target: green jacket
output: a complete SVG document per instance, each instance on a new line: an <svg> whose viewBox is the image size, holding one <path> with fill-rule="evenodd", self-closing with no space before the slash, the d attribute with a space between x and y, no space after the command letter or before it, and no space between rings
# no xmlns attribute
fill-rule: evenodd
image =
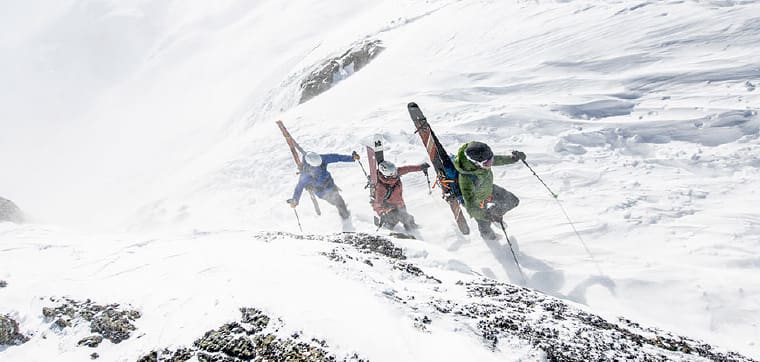
<svg viewBox="0 0 760 362"><path fill-rule="evenodd" d="M457 181L465 203L465 207L471 217L477 220L488 220L484 209L480 207L482 202L492 195L493 191L493 172L489 169L483 169L469 161L465 155L465 150L468 144L462 145L453 161L455 167L459 173ZM495 155L492 166L500 166L514 163L518 160L511 156Z"/></svg>

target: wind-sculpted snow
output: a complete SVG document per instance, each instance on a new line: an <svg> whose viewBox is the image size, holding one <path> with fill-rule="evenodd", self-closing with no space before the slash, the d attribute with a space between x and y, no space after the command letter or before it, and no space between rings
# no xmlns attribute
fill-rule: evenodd
<svg viewBox="0 0 760 362"><path fill-rule="evenodd" d="M554 110L558 111L572 118L581 119L596 119L617 116L627 115L631 113L635 105L634 103L611 99L609 100L600 100L578 105L567 105L555 106Z"/></svg>
<svg viewBox="0 0 760 362"><path fill-rule="evenodd" d="M320 201L321 217L304 199L295 211L286 205L299 175L274 121L282 119L305 150L347 154L364 149L363 140L379 132L387 141L386 158L397 164L415 164L428 159L404 107L411 101L420 104L449 153L473 139L488 143L497 155L523 150L530 165L567 208L568 220L536 177L522 163L494 168L494 181L520 197L520 206L506 215L507 230L530 287L558 299L583 303L579 310L604 315L611 324L653 339L611 316L619 316L760 358L760 283L760 219L757 215L760 173L760 71L758 67L760 1L729 0L671 1L502 1L418 0L164 1L37 1L0 5L0 79L6 82L0 97L0 193L22 206L25 214L50 223L85 226L85 232L58 227L0 222L0 291L0 315L11 316L31 341L0 350L0 359L27 361L29 355L48 361L88 359L97 341L86 322L53 334L40 312L50 295L135 306L143 313L130 337L117 345L104 338L95 348L103 360L134 360L154 349L191 346L206 333L238 320L237 308L251 306L329 344L337 357L354 349L371 360L466 361L536 360L565 347L579 353L566 337L588 326L570 306L555 341L541 349L511 332L503 321L439 312L428 301L445 300L462 313L498 303L497 314L512 315L492 297L467 296L469 286L485 283L483 276L502 283L521 282L506 241L485 242L475 233L459 235L439 195L421 174L404 175L404 200L421 227L415 240L398 240L334 233L340 230L375 232L364 172L355 162L328 166L351 212L351 225L343 224L332 206ZM386 48L367 66L352 74L352 54L369 57L373 41ZM335 80L341 83L301 104L304 87L320 92ZM346 327L383 341L379 348ZM668 354L642 341L642 350Z"/></svg>
<svg viewBox="0 0 760 362"><path fill-rule="evenodd" d="M571 133L561 137L555 147L555 151L561 152L565 151L577 154L584 154L586 147L606 147L612 149L622 149L635 151L645 144L665 144L671 142L689 142L705 146L715 146L735 142L747 136L754 136L760 134L760 118L757 111L751 110L733 110L702 118L686 120L657 121L639 124L614 124L602 129Z"/></svg>

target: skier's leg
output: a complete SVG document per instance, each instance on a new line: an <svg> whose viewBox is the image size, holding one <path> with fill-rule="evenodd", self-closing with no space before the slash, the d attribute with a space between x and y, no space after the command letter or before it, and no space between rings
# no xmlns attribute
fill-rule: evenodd
<svg viewBox="0 0 760 362"><path fill-rule="evenodd" d="M487 220L482 220L476 219L481 237L486 240L494 240L498 239L498 237L491 227L491 221Z"/></svg>
<svg viewBox="0 0 760 362"><path fill-rule="evenodd" d="M515 195L501 187L497 185L493 185L493 197L492 201L495 205L489 212L489 214L493 220L500 220L503 216L505 214L519 205L519 199Z"/></svg>
<svg viewBox="0 0 760 362"><path fill-rule="evenodd" d="M338 209L339 214L342 219L349 219L350 213L347 208L346 204L344 200L337 190L338 189L333 189L325 194L323 198L324 200L333 205Z"/></svg>
<svg viewBox="0 0 760 362"><path fill-rule="evenodd" d="M395 226L400 220L399 210L397 209L393 209L382 216L382 226L388 229L393 229Z"/></svg>
<svg viewBox="0 0 760 362"><path fill-rule="evenodd" d="M406 207L398 208L401 223L403 224L405 230L408 231L414 230L418 228L418 226L415 222L414 218L411 214L410 215L406 209Z"/></svg>

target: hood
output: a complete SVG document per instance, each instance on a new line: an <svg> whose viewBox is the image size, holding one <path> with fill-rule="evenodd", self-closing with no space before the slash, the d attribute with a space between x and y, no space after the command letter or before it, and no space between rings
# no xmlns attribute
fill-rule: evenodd
<svg viewBox="0 0 760 362"><path fill-rule="evenodd" d="M455 167L459 173L479 175L488 174L489 170L481 168L476 165L467 159L465 154L465 150L468 146L469 142L462 145L459 149L457 153L456 158L452 161Z"/></svg>

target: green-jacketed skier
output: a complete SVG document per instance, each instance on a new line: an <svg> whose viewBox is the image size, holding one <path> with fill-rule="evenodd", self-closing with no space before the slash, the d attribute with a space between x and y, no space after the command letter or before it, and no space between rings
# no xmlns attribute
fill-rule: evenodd
<svg viewBox="0 0 760 362"><path fill-rule="evenodd" d="M452 162L459 173L457 182L463 197L466 209L471 217L476 220L480 234L484 239L491 240L499 238L491 228L491 223L501 221L505 213L518 206L519 200L515 195L501 187L493 184L493 174L491 167L511 164L521 160L525 160L525 153L514 150L510 156L495 155L487 144L480 142L474 141L462 145Z"/></svg>

